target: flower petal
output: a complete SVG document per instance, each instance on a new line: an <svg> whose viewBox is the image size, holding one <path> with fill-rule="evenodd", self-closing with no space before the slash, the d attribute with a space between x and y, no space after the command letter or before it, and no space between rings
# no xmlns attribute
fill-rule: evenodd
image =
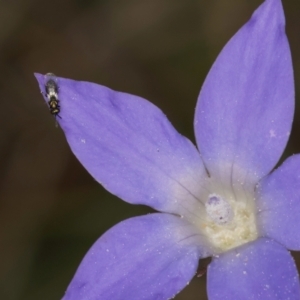
<svg viewBox="0 0 300 300"><path fill-rule="evenodd" d="M148 101L133 95L114 91L103 86L87 82L82 82L61 78L56 78L59 89L58 95L60 102L61 110L57 119L64 132L72 150L79 160L95 179L103 185L107 190L130 203L148 205L158 210L180 214L184 214L193 209L185 206L191 203L200 203L194 195L198 194L203 178L206 174L199 154L195 146L187 139L178 133L159 109ZM45 75L35 74L41 90L45 92Z"/></svg>
<svg viewBox="0 0 300 300"><path fill-rule="evenodd" d="M262 180L257 189L258 223L262 234L276 240L291 250L300 250L300 168L300 155L296 155L287 159L281 166L268 176Z"/></svg>
<svg viewBox="0 0 300 300"><path fill-rule="evenodd" d="M286 299L295 300L300 298L300 291L299 278L294 260L290 254L284 247L272 240L264 239L260 239L245 245L240 248L230 251L222 255L218 258L214 258L208 269L208 294L210 300L242 300L246 299L261 300L279 300Z"/></svg>
<svg viewBox="0 0 300 300"><path fill-rule="evenodd" d="M199 236L189 224L182 219L173 215L161 213L157 213L144 216L132 218L122 222L115 226L107 232L94 244L85 257L67 290L63 300L80 300L87 299L91 300L146 299L170 299L188 284L196 272L198 263L199 257L207 255L200 245L198 240Z"/></svg>
<svg viewBox="0 0 300 300"><path fill-rule="evenodd" d="M283 151L289 136L294 109L294 97L293 74L289 45L284 31L285 21L282 6L280 0L266 0L256 11L248 23L243 26L224 48L214 64L207 77L200 93L196 110L195 123L196 139L205 164L211 174L236 182L245 181L246 176L256 182L273 168Z"/></svg>

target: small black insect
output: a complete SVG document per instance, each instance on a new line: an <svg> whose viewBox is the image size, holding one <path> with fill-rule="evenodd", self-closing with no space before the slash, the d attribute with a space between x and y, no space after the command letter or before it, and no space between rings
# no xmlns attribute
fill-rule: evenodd
<svg viewBox="0 0 300 300"><path fill-rule="evenodd" d="M46 81L45 85L45 89L47 100L48 98L48 103L50 111L50 113L56 117L62 118L59 116L60 110L60 108L58 96L58 90L57 79L54 74L50 73L47 73L45 76Z"/></svg>

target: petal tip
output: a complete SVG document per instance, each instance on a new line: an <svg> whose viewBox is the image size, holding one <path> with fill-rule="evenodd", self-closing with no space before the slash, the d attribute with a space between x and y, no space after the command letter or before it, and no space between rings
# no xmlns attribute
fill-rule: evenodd
<svg viewBox="0 0 300 300"><path fill-rule="evenodd" d="M252 17L254 19L258 18L262 20L262 22L271 22L271 20L273 24L276 24L284 27L285 25L285 18L282 4L281 0L266 0L265 2L261 4L259 8L255 11Z"/></svg>
<svg viewBox="0 0 300 300"><path fill-rule="evenodd" d="M42 79L43 75L39 73L35 73L37 72L33 73L36 79L39 81Z"/></svg>

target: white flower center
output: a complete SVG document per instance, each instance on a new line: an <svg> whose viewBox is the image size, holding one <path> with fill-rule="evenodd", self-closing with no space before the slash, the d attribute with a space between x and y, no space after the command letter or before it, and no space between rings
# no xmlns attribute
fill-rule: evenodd
<svg viewBox="0 0 300 300"><path fill-rule="evenodd" d="M218 254L239 246L254 240L258 238L258 231L256 221L256 214L254 193L248 191L242 186L231 186L227 188L218 184L210 179L205 186L205 191L197 198L203 202L199 204L194 208L196 213L191 217L191 221L197 226L201 234L207 241L210 247L215 254Z"/></svg>

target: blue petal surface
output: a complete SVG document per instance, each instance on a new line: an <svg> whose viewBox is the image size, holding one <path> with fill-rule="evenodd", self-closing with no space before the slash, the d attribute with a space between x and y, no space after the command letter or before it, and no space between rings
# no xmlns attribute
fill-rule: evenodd
<svg viewBox="0 0 300 300"><path fill-rule="evenodd" d="M76 274L68 288L63 300L121 300L128 299L132 300L149 299L170 299L188 284L196 272L199 258L207 255L200 245L199 237L192 227L181 218L169 214L158 213L145 216L132 218L122 222L112 228L107 232L92 246L79 267Z"/></svg>
<svg viewBox="0 0 300 300"><path fill-rule="evenodd" d="M288 251L284 247L272 240L263 238L226 253L217 258L214 258L208 269L208 294L210 300L278 300L288 299L291 300L296 300L300 299L300 291L299 278L294 260Z"/></svg>
<svg viewBox="0 0 300 300"><path fill-rule="evenodd" d="M283 151L289 136L294 109L294 97L293 74L289 45L285 33L285 21L281 0L266 0L255 12L249 22L244 25L223 49L210 71L201 90L196 108L195 123L196 138L201 154L210 174L236 182L256 181L272 170Z"/></svg>
<svg viewBox="0 0 300 300"><path fill-rule="evenodd" d="M276 240L291 250L300 250L300 155L294 155L286 160L279 168L262 180L257 189L257 196L258 222L260 228L261 234L265 235Z"/></svg>
<svg viewBox="0 0 300 300"><path fill-rule="evenodd" d="M200 201L196 198L206 175L200 156L195 146L187 139L178 133L159 109L148 101L136 96L115 91L100 85L61 78L57 78L57 83L59 88L58 97L60 101L61 110L57 119L64 132L72 150L79 160L95 179L99 182L109 191L129 203L149 205L158 210L186 215L192 212L191 204L199 205ZM45 91L45 76L36 74L41 91Z"/></svg>

